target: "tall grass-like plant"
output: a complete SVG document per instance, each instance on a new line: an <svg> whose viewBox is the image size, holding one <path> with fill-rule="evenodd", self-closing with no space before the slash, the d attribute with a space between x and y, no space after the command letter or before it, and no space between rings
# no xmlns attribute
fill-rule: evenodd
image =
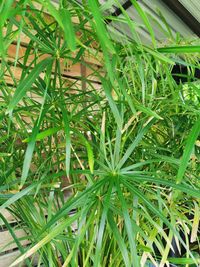
<svg viewBox="0 0 200 267"><path fill-rule="evenodd" d="M33 266L33 256L37 255L37 266L96 266L135 266L163 266L170 264L187 266L191 264L198 266L200 260L199 255L199 176L200 86L194 77L195 71L199 66L199 58L200 46L194 42L168 40L168 45L164 46L156 41L149 19L149 15L144 12L137 1L132 2L152 39L152 44L147 46L141 42L137 29L138 25L129 16L117 0L115 4L122 10L123 18L110 17L107 13L113 1L108 1L102 6L95 0L85 1L81 4L75 1L59 1L59 5L55 7L51 1L34 1L2 1L0 5L0 14L1 92L0 165L1 178L0 211L7 209L16 219L17 227L25 230L26 236L18 239L2 212L0 216L22 254L9 266L19 266L23 261L28 266ZM64 68L80 64L90 70L90 76L77 78L73 80L65 75ZM187 66L186 84L176 84L171 72L175 63ZM115 31L111 23L107 26L108 19L129 26L130 38ZM10 58L9 50L13 43L17 46L14 57ZM22 247L21 242L24 238L30 240L29 247ZM20 50L25 41L28 42L24 53L21 57ZM93 58L100 68L89 62L88 58ZM95 76L98 83L98 90L92 80Z"/></svg>

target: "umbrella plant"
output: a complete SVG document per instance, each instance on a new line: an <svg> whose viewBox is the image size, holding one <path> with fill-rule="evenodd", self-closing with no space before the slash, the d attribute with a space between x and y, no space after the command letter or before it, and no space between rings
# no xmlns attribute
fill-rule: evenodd
<svg viewBox="0 0 200 267"><path fill-rule="evenodd" d="M199 179L200 85L194 74L199 69L199 57L200 47L197 40L190 41L179 38L168 38L164 45L157 42L148 15L135 0L131 1L151 37L152 43L148 46L142 43L137 30L139 26L132 20L118 1L114 1L121 10L122 16L118 18L110 16L109 10L113 1L108 1L101 5L95 0L81 1L60 1L56 6L50 1L11 0L0 2L0 24L1 84L0 165L1 183L0 190L1 218L22 253L10 266L20 266L22 262L29 266L33 266L33 258L37 257L37 266L135 266L187 266L191 264L199 266L199 212L200 188ZM71 79L64 73L67 66L71 68L77 64L89 70L89 74ZM121 23L129 27L131 35L121 34L113 27L112 22ZM17 221L15 226L10 225L3 212L6 208ZM175 74L173 70L178 64L185 68L184 79L182 73ZM24 238L18 238L15 233L15 227L24 229L25 233ZM16 48L15 55L11 59L9 50L14 43ZM27 247L23 247L21 242L25 238L31 242ZM23 55L19 52L22 46L25 47ZM88 59L93 58L93 65Z"/></svg>

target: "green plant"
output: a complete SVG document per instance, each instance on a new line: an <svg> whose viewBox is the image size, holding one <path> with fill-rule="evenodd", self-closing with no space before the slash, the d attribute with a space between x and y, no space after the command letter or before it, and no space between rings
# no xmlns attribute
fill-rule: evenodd
<svg viewBox="0 0 200 267"><path fill-rule="evenodd" d="M16 219L19 227L24 229L27 234L26 238L31 241L30 247L23 248L5 218L1 215L8 229L12 234L22 254L11 266L19 264L25 259L27 266L32 266L30 255L38 254L38 266L119 266L146 266L150 263L163 265L168 262L182 265L193 264L198 265L199 257L195 253L199 248L198 226L199 222L199 150L198 139L200 126L199 113L199 83L187 82L187 88L176 84L171 73L174 63L180 63L187 66L193 76L198 64L198 57L192 53L200 51L198 44L181 45L169 39L169 45L162 47L156 43L153 30L148 19L148 14L144 13L137 1L131 1L152 36L152 45L148 47L141 43L137 30L137 26L118 2L124 16L120 21L128 26L133 37L131 41L124 36L117 42L111 38L109 28L105 23L106 19L118 20L104 15L112 2L109 1L100 7L97 1L89 0L81 5L75 1L60 1L59 7L55 8L51 2L40 0L37 5L31 1L2 1L1 6L1 31L0 35L1 71L1 148L0 152L1 176L1 210L8 209ZM69 65L73 66L79 63L91 70L90 76L72 80L64 75L63 66ZM179 249L181 245L185 251L181 261L170 256L173 239ZM13 40L17 47L14 61L10 63L7 52ZM20 46L23 37L29 39L24 55L20 57ZM86 60L89 56L99 62L99 69ZM100 85L98 90L91 79L95 76ZM192 98L186 97L186 90L192 90ZM73 18L78 18L79 23L72 24ZM16 75L18 69L22 69L18 80ZM194 244L188 239L191 231Z"/></svg>

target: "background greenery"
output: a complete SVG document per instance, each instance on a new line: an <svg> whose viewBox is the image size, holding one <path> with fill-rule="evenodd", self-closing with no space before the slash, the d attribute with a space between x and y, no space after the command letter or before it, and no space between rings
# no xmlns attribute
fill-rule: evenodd
<svg viewBox="0 0 200 267"><path fill-rule="evenodd" d="M151 263L158 266L163 266L168 263L186 266L190 264L198 265L200 261L199 254L199 171L200 93L199 81L194 79L194 72L199 66L199 51L198 40L192 41L168 38L165 47L156 42L153 30L148 19L148 14L144 13L138 3L133 0L133 4L151 35L152 43L149 47L142 44L137 33L137 26L116 0L116 4L121 8L125 18L121 22L128 25L133 38L129 39L125 36L118 37L116 42L111 37L110 26L106 26L106 19L117 19L104 15L112 3L108 1L101 7L96 0L83 1L81 5L74 1L61 1L56 9L50 1L35 1L23 0L16 3L10 0L0 2L0 42L1 64L0 80L1 84L0 108L0 169L1 179L0 194L1 210L6 209L13 214L17 222L16 226L11 227L2 213L1 218L12 235L22 254L11 266L19 265L26 259L26 266L33 266L30 256L38 254L38 266L135 266L147 266ZM84 64L101 83L99 90L95 89L89 77L81 77L86 84L85 90L80 89L79 80L72 81L63 75L63 61ZM188 68L186 84L174 82L171 72L173 67L177 62ZM14 232L16 228L23 228L27 235L23 237L31 241L31 245L25 248L21 244L22 238L17 238ZM30 39L25 54L21 59L18 54L22 35ZM9 61L7 52L12 42L16 42L17 48L14 62ZM96 58L102 66L99 70L84 60L89 54ZM20 80L16 79L16 69L21 68ZM78 18L79 23L72 24L73 18ZM45 16L43 11L47 11L52 16ZM11 80L10 85L6 80L7 75ZM177 250L177 254L173 256L173 248Z"/></svg>

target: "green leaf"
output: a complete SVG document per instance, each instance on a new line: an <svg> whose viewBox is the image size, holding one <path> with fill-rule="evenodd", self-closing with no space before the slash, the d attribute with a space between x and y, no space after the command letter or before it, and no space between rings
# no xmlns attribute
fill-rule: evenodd
<svg viewBox="0 0 200 267"><path fill-rule="evenodd" d="M25 154L25 158L24 159L22 172L20 188L22 188L28 176L29 171L31 164L33 154L35 146L36 138L37 135L39 131L40 127L41 124L44 116L47 110L45 109L43 109L43 104L40 111L40 113L39 117L34 126L32 132L30 139L30 143L29 141ZM45 100L45 97L44 98Z"/></svg>
<svg viewBox="0 0 200 267"><path fill-rule="evenodd" d="M62 27L64 31L65 37L65 39L68 45L70 50L73 51L76 49L76 41L74 29L71 18L71 16L70 12L66 9L64 9L64 8L60 10L61 17L63 26Z"/></svg>
<svg viewBox="0 0 200 267"><path fill-rule="evenodd" d="M128 254L127 248L125 243L122 237L114 220L113 215L111 211L109 211L108 214L108 222L110 226L111 230L113 233L114 237L118 244L120 250L126 267L130 267L131 266L130 261Z"/></svg>
<svg viewBox="0 0 200 267"><path fill-rule="evenodd" d="M144 135L149 129L153 124L155 121L153 118L149 123L142 128L138 134L135 139L132 143L128 148L121 160L119 162L117 166L118 170L119 169L124 165L126 161L130 156L136 147L142 139Z"/></svg>
<svg viewBox="0 0 200 267"><path fill-rule="evenodd" d="M86 147L88 160L88 164L90 169L90 171L93 175L94 169L94 155L92 146L90 144L83 134L82 135L79 131L75 130L74 131L77 135L78 136L80 141L82 145Z"/></svg>
<svg viewBox="0 0 200 267"><path fill-rule="evenodd" d="M111 53L111 51L114 52L114 49L111 41L108 35L108 30L107 32L104 24L103 17L100 11L100 9L97 3L99 2L96 0L88 0L88 3L92 13L94 17L95 23L94 25L96 30L99 37L99 40L104 47L106 47Z"/></svg>
<svg viewBox="0 0 200 267"><path fill-rule="evenodd" d="M145 105L140 104L137 100L137 103L135 103L135 106L138 110L143 112L150 116L152 116L158 119L159 119L163 120L164 119L160 116L154 111L149 108L144 106Z"/></svg>
<svg viewBox="0 0 200 267"><path fill-rule="evenodd" d="M83 240L85 236L86 232L90 226L94 221L94 209L91 213L91 207L92 206L88 205L82 210L82 212L79 219L79 227L77 233L77 237L72 248L70 253L69 253L62 266L63 267L68 267L71 260L72 265L77 266L76 257L78 255L79 245ZM93 206L93 203L89 203L92 204ZM87 222L86 220L87 217Z"/></svg>
<svg viewBox="0 0 200 267"><path fill-rule="evenodd" d="M103 79L102 78L102 82L105 93L110 106L110 108L112 112L118 126L121 131L122 127L122 119L120 113L114 100L111 94L111 87L112 87L110 83L109 83Z"/></svg>
<svg viewBox="0 0 200 267"><path fill-rule="evenodd" d="M36 42L45 53L53 54L54 52L49 44L49 47L45 42L40 40L40 38L39 38L30 31L32 30L28 30L30 29L24 25L23 24L22 31L22 32L30 38L32 42L33 41ZM11 18L10 19L14 25L16 25L17 28L20 28L20 23L13 17ZM31 46L33 45L31 42L29 45L31 44Z"/></svg>
<svg viewBox="0 0 200 267"><path fill-rule="evenodd" d="M110 208L111 192L112 194L113 184L113 179L110 183L107 193L105 197L105 201L103 203L103 209L100 224L99 226L97 239L96 250L94 261L94 267L96 267L100 266L101 259L102 258L100 257L104 255L101 255L102 244L104 232L106 220L109 208Z"/></svg>
<svg viewBox="0 0 200 267"><path fill-rule="evenodd" d="M182 191L180 192L184 192L189 195L198 198L200 198L200 194L199 190L194 189L189 186L188 186L181 184L174 183L173 181L170 181L166 179L160 179L153 177L143 175L133 174L134 175L129 174L127 175L123 175L123 178L131 179L139 182L140 181L145 182L149 182L161 185L169 186L170 187Z"/></svg>
<svg viewBox="0 0 200 267"><path fill-rule="evenodd" d="M199 257L194 260L195 259L182 257L180 258L168 258L168 261L173 264L184 265L186 266L188 264L195 264L195 266L197 266L196 263L200 264L200 259Z"/></svg>
<svg viewBox="0 0 200 267"><path fill-rule="evenodd" d="M183 246L187 249L187 247L185 243L181 237L179 233L175 228L174 225L172 225L162 212L156 207L152 204L148 197L145 196L143 192L130 183L123 179L121 179L121 181L124 185L126 187L135 195L143 201L149 209L161 219L169 228L173 233L176 237L177 236ZM190 254L191 256L191 251Z"/></svg>
<svg viewBox="0 0 200 267"><path fill-rule="evenodd" d="M47 1L41 0L41 1L43 4L48 10L51 15L57 22L64 32L65 39L67 43L70 50L73 51L76 49L76 38L73 25L72 23L71 16L70 12L67 9L63 8L59 9L61 10L57 10L55 6L49 1Z"/></svg>
<svg viewBox="0 0 200 267"><path fill-rule="evenodd" d="M123 217L126 228L126 230L128 237L129 242L131 251L131 260L132 264L136 267L139 267L140 265L139 258L137 254L136 241L136 236L137 232L136 231L134 232L133 224L132 223L129 215L128 208L121 190L119 180L118 180L116 184L118 195L120 201L123 214Z"/></svg>
<svg viewBox="0 0 200 267"><path fill-rule="evenodd" d="M62 105L59 106L61 106L61 110L63 115L64 128L66 141L66 147L65 151L66 155L65 161L66 169L66 173L69 178L70 166L71 150L71 145L70 128L70 123L67 112L66 108Z"/></svg>
<svg viewBox="0 0 200 267"><path fill-rule="evenodd" d="M156 41L154 32L152 27L149 21L147 14L143 11L141 7L137 2L138 1L132 0L131 1L133 5L137 11L140 17L143 21L146 27L150 34L152 41L153 45L156 46Z"/></svg>
<svg viewBox="0 0 200 267"><path fill-rule="evenodd" d="M91 173L93 174L94 170L94 157L93 150L89 142L87 141L86 140L85 145L87 150L88 162Z"/></svg>
<svg viewBox="0 0 200 267"><path fill-rule="evenodd" d="M198 118L196 122L193 126L191 131L187 139L186 146L181 160L180 165L177 176L176 181L178 183L180 183L182 180L185 172L187 168L188 162L190 159L191 154L194 147L196 141L199 135L200 131L200 118Z"/></svg>
<svg viewBox="0 0 200 267"><path fill-rule="evenodd" d="M197 241L198 237L199 228L200 216L200 210L199 206L195 201L194 204L194 217L192 225L192 229L191 233L190 242L192 243L196 241Z"/></svg>
<svg viewBox="0 0 200 267"><path fill-rule="evenodd" d="M52 127L54 128L50 128L37 134L36 138L36 142L37 141L43 140L43 139L56 133L62 129L62 127ZM27 143L25 142L30 142L31 138L31 137L25 139L21 142Z"/></svg>
<svg viewBox="0 0 200 267"><path fill-rule="evenodd" d="M157 52L164 53L168 53L172 54L173 53L177 54L182 53L200 53L200 46L195 46L192 45L188 46L177 46L169 47L171 46L166 47L162 47L157 49L159 51Z"/></svg>
<svg viewBox="0 0 200 267"><path fill-rule="evenodd" d="M11 114L13 110L18 103L25 95L28 90L30 90L30 89L32 85L38 77L39 75L53 60L52 58L46 58L37 64L36 66L29 74L25 79L21 81L16 89L13 97L8 106L7 113L9 113Z"/></svg>
<svg viewBox="0 0 200 267"><path fill-rule="evenodd" d="M13 239L21 253L24 253L24 248L21 244L12 227L3 215L3 214L0 213L0 217L4 223ZM25 259L27 260L25 261L27 266L31 267L32 266L30 261L29 259Z"/></svg>
<svg viewBox="0 0 200 267"><path fill-rule="evenodd" d="M79 213L81 212L77 212L74 216L70 217L64 221L54 228L54 229L35 245L32 248L25 252L25 254L24 254L15 260L9 267L13 267L17 265L29 257L36 252L42 247L49 242L59 234L63 232L63 230L67 228L67 226L71 226L72 223L80 216Z"/></svg>
<svg viewBox="0 0 200 267"><path fill-rule="evenodd" d="M162 54L160 50L158 49L159 50L154 50L148 47L144 47L144 50L148 53L155 57L157 60L165 62L170 64L174 64L173 60L172 60L166 56Z"/></svg>
<svg viewBox="0 0 200 267"><path fill-rule="evenodd" d="M51 219L44 227L41 232L41 234L45 232L48 229L60 219L68 212L78 207L78 206L82 206L85 200L89 198L87 197L90 196L94 194L94 192L97 192L106 182L107 184L107 180L106 178L100 180L94 184L90 186L82 192L78 194L74 197L70 199L65 203L63 205Z"/></svg>
<svg viewBox="0 0 200 267"><path fill-rule="evenodd" d="M1 211L6 208L7 208L11 205L13 204L18 200L24 196L28 195L37 185L39 183L34 183L32 184L19 192L10 197L5 203L0 206L0 211Z"/></svg>

